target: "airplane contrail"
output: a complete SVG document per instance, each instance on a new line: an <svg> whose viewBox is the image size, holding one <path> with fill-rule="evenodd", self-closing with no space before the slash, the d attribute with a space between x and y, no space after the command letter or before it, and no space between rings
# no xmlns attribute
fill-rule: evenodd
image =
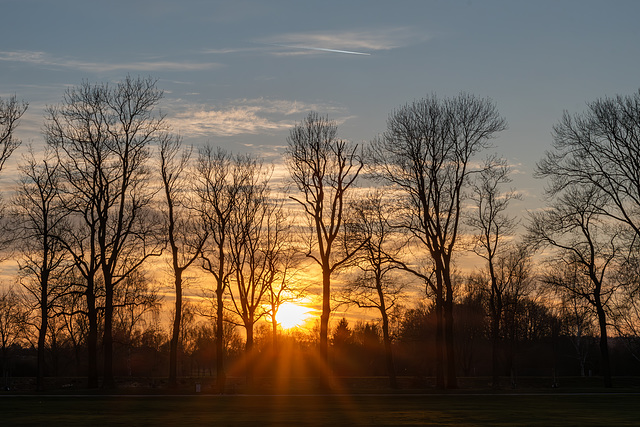
<svg viewBox="0 0 640 427"><path fill-rule="evenodd" d="M274 46L290 48L299 49L314 50L326 52L340 53L345 54L360 55L369 56L372 54L367 53L351 51L323 48L303 46L284 45L278 44L268 44Z"/></svg>

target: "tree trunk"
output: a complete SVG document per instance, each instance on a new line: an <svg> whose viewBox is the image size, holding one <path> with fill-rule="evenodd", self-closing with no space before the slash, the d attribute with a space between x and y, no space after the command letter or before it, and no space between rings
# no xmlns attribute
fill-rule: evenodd
<svg viewBox="0 0 640 427"><path fill-rule="evenodd" d="M246 336L245 350L246 370L246 383L248 387L252 387L254 382L254 370L253 368L255 364L254 355L254 327L253 322L245 322Z"/></svg>
<svg viewBox="0 0 640 427"><path fill-rule="evenodd" d="M37 390L42 391L44 386L45 358L45 345L48 322L48 304L47 300L48 286L48 281L45 273L43 273L40 289L40 327L38 337L37 360Z"/></svg>
<svg viewBox="0 0 640 427"><path fill-rule="evenodd" d="M217 389L218 393L224 393L226 380L224 369L224 317L223 294L224 288L222 283L218 283L216 291L217 310L216 327L216 363Z"/></svg>
<svg viewBox="0 0 640 427"><path fill-rule="evenodd" d="M45 346L47 323L48 323L47 319L46 310L43 309L38 336L37 361L37 378L36 385L37 391L42 391L44 387L45 357Z"/></svg>
<svg viewBox="0 0 640 427"><path fill-rule="evenodd" d="M498 293L496 281L495 277L492 277L492 284L490 300L491 322L492 363L492 387L495 389L499 388L500 374L500 360L499 356L500 350L500 321L502 310L502 303L500 295Z"/></svg>
<svg viewBox="0 0 640 427"><path fill-rule="evenodd" d="M113 371L113 315L114 311L113 302L114 292L110 277L105 277L105 299L104 322L104 334L103 338L104 356L103 388L110 389L115 387L115 381Z"/></svg>
<svg viewBox="0 0 640 427"><path fill-rule="evenodd" d="M596 300L596 308L600 330L600 340L599 344L601 356L602 373L604 381L604 385L607 389L613 387L612 382L608 344L608 339L606 319L606 314L598 297Z"/></svg>
<svg viewBox="0 0 640 427"><path fill-rule="evenodd" d="M177 387L177 358L179 338L181 322L182 306L182 280L180 271L175 271L175 293L176 297L175 304L175 313L172 332L172 336L170 344L170 358L169 381L169 385L172 389Z"/></svg>
<svg viewBox="0 0 640 427"><path fill-rule="evenodd" d="M441 389L445 389L444 368L444 341L443 296L443 290L441 277L438 274L436 288L436 304L435 308L436 316L436 388Z"/></svg>
<svg viewBox="0 0 640 427"><path fill-rule="evenodd" d="M91 282L88 286L86 294L87 304L87 314L89 325L87 340L88 360L88 388L98 388L99 384L97 355L98 329L98 316L94 291L94 287Z"/></svg>
<svg viewBox="0 0 640 427"><path fill-rule="evenodd" d="M278 337L277 322L276 318L277 312L275 305L272 305L272 313L273 313L271 321L272 325L272 343L274 355L275 358L277 353L278 347Z"/></svg>
<svg viewBox="0 0 640 427"><path fill-rule="evenodd" d="M388 316L382 284L382 273L377 269L376 276L376 288L380 304L379 307L382 319L383 341L385 349L385 356L390 385L392 389L398 388L394 364L393 357L390 334L389 333L389 321Z"/></svg>
<svg viewBox="0 0 640 427"><path fill-rule="evenodd" d="M446 298L444 302L444 325L446 349L447 361L447 388L452 389L457 389L457 380L455 354L453 318L453 291L450 280L445 280L446 286Z"/></svg>
<svg viewBox="0 0 640 427"><path fill-rule="evenodd" d="M394 389L398 388L397 380L396 376L390 335L389 332L389 324L388 315L384 306L382 306L381 311L382 319L383 339L385 350L385 355L388 375L389 377L390 387Z"/></svg>
<svg viewBox="0 0 640 427"><path fill-rule="evenodd" d="M320 353L321 359L325 364L328 369L328 330L330 314L330 272L327 267L323 267L323 295L322 310L320 326Z"/></svg>

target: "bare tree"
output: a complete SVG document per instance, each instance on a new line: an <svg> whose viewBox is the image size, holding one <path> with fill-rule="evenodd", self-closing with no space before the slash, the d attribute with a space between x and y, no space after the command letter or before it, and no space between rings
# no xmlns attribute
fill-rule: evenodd
<svg viewBox="0 0 640 427"><path fill-rule="evenodd" d="M229 309L240 322L232 318L231 322L243 327L246 333L245 352L247 384L252 384L258 354L254 349L255 326L260 320L270 315L275 349L277 339L277 312L283 302L292 300L303 291L289 282L296 265L296 260L287 257L296 255L292 250L291 234L289 229L290 221L283 210L283 201L272 194L270 181L271 173L261 162L251 157L243 157L248 179L238 193L238 202L232 216L230 243L230 258L234 272L230 279L229 288Z"/></svg>
<svg viewBox="0 0 640 427"><path fill-rule="evenodd" d="M98 366L98 337L104 303L104 290L103 281L99 274L99 251L97 243L98 218L93 211L93 206L90 202L78 203L81 199L75 199L73 191L68 191L62 196L66 206L73 213L69 218L69 231L62 242L74 265L73 294L66 298L63 313L67 322L67 328L71 336L78 339L76 349L80 346L82 339L86 344L88 368L87 377L87 385L90 389L99 387ZM79 296L84 297L84 302L79 301Z"/></svg>
<svg viewBox="0 0 640 427"><path fill-rule="evenodd" d="M344 217L345 195L351 190L363 166L363 162L357 151L358 147L337 138L337 124L326 117L311 111L303 121L291 129L287 140L286 163L291 176L303 197L291 197L302 206L309 221L309 245L306 255L314 260L322 269L322 312L320 322L320 353L323 360L328 363L328 328L331 309L331 275L351 258L358 248L340 254L336 247L340 236L344 231Z"/></svg>
<svg viewBox="0 0 640 427"><path fill-rule="evenodd" d="M499 387L499 377L500 323L502 316L504 283L499 283L496 267L496 257L507 248L505 240L512 237L517 223L514 218L510 217L506 212L510 201L520 197L513 190L503 193L500 186L511 181L509 177L509 169L504 160L491 156L485 162L485 166L473 182L471 198L474 204L474 212L470 213L467 222L477 234L473 237L473 251L486 261L490 280L489 311L491 322L490 331L492 346L492 383L494 388Z"/></svg>
<svg viewBox="0 0 640 427"><path fill-rule="evenodd" d="M607 328L607 313L609 302L615 290L615 282L608 277L609 269L615 262L619 253L619 233L602 219L601 210L606 198L597 188L569 186L563 190L549 210L531 215L531 221L528 227L528 240L539 247L549 247L555 249L552 262L577 268L587 280L567 281L555 275L546 275L543 280L548 284L574 294L589 303L596 313L600 332L600 350L602 362L602 371L605 387L612 387Z"/></svg>
<svg viewBox="0 0 640 427"><path fill-rule="evenodd" d="M581 114L571 115L566 111L561 120L554 128L553 151L547 153L544 159L538 163L537 175L550 179L549 194L554 195L573 185L595 187L606 198L601 205L599 213L628 225L640 238L640 90L629 96L617 96L613 98L602 98L587 104L587 111Z"/></svg>
<svg viewBox="0 0 640 427"><path fill-rule="evenodd" d="M160 254L161 244L157 230L160 222L152 213L151 204L155 190L149 184L149 171L150 145L167 132L163 115L156 115L154 111L163 94L156 87L156 81L150 78L128 78L113 86L106 84L92 85L87 82L68 90L61 105L48 108L45 132L48 143L56 148L60 154L71 196L70 207L84 228L80 244L84 247L83 254L75 247L74 257L82 266L90 281L89 288L93 287L98 268L104 284L105 297L104 316L104 387L113 387L113 317L115 288L151 256Z"/></svg>
<svg viewBox="0 0 640 427"><path fill-rule="evenodd" d="M350 231L350 238L356 241L364 242L355 263L360 272L360 277L344 286L337 299L362 308L378 310L382 320L382 329L387 369L391 388L397 388L397 382L393 357L391 337L389 326L389 314L401 298L406 287L402 281L391 276L391 272L398 267L393 260L398 258L400 250L403 245L398 243L397 229L393 223L393 214L396 207L381 190L377 190L360 199L354 201L350 207L347 223L347 227Z"/></svg>
<svg viewBox="0 0 640 427"><path fill-rule="evenodd" d="M66 218L69 212L60 205L61 179L60 166L56 158L51 153L45 152L43 159L37 159L31 149L28 155L20 166L20 182L14 202L14 213L20 236L18 247L21 256L18 261L22 285L27 292L30 301L38 314L38 321L36 327L38 331L37 354L37 389L42 391L45 368L45 342L48 331L48 323L60 298L69 291L69 284L64 278L69 265L64 247L61 243L66 228Z"/></svg>
<svg viewBox="0 0 640 427"><path fill-rule="evenodd" d="M181 325L184 273L200 255L207 238L208 234L197 217L197 213L188 193L190 187L188 166L191 158L191 149L183 149L180 138L167 136L160 140L160 166L166 204L165 219L167 236L171 253L171 267L173 275L175 293L174 318L170 346L169 387L177 387L177 359Z"/></svg>
<svg viewBox="0 0 640 427"><path fill-rule="evenodd" d="M203 222L203 226L210 238L209 243L202 250L203 268L214 276L215 282L214 291L215 295L216 323L216 370L218 391L223 393L225 385L225 377L223 357L224 351L225 294L228 289L230 277L234 272L234 266L231 260L230 238L234 212L239 203L240 192L244 186L250 184L246 162L249 159L235 158L225 151L207 146L200 150L198 161L195 191L199 200L199 211Z"/></svg>
<svg viewBox="0 0 640 427"><path fill-rule="evenodd" d="M434 264L433 276L425 276L415 268L408 269L428 281L435 295L437 319L436 340L436 386L444 389L444 356L446 347L447 387L456 388L457 384L453 334L453 306L452 259L458 239L466 187L472 174L477 171L472 161L478 153L490 146L489 141L496 133L506 128L506 122L499 114L494 103L490 100L463 93L454 98L440 100L434 95L400 107L391 114L387 122L387 129L373 144L373 165L380 177L391 184L396 186L404 197L406 216L404 227L416 243L426 249Z"/></svg>
<svg viewBox="0 0 640 427"><path fill-rule="evenodd" d="M231 302L230 309L241 319L241 323L246 332L246 338L245 349L247 356L252 355L254 340L254 324L267 313L263 307L269 287L268 279L270 275L266 244L271 243L265 240L273 211L276 206L270 200L269 177L262 164L254 158L245 156L242 162L246 170L246 181L239 190L236 207L233 211L230 232L230 260L233 266L234 273L231 278L230 290L229 294Z"/></svg>

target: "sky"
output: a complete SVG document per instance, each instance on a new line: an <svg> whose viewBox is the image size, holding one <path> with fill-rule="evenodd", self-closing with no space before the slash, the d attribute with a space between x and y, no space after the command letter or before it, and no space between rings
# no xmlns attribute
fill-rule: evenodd
<svg viewBox="0 0 640 427"><path fill-rule="evenodd" d="M3 18L0 27L0 97L13 94L31 104L16 135L37 147L42 144L43 107L61 102L65 88L86 82L115 82L127 75L155 77L166 96L160 105L174 128L189 143L219 145L233 151L253 151L278 161L285 145L289 128L312 110L328 115L339 123L339 137L365 143L384 130L389 113L399 106L430 94L448 98L464 91L493 99L510 127L495 140L495 151L514 165L516 184L526 197L538 198L542 183L530 179L536 162L550 146L552 126L559 120L563 111L578 112L597 97L631 93L639 89L640 42L639 1L317 1L232 1L158 0L92 1L0 0Z"/></svg>
<svg viewBox="0 0 640 427"><path fill-rule="evenodd" d="M289 129L312 109L337 121L339 137L364 144L385 130L387 117L394 109L428 95L451 98L463 91L492 99L510 127L496 137L494 152L507 158L514 170L512 186L523 194L520 210L541 207L544 183L532 177L537 162L551 146L553 125L559 121L564 109L574 114L599 97L630 94L640 89L640 26L636 25L640 10L639 1L514 1L402 1L307 1L111 0L0 0L0 97L14 95L30 104L15 135L25 142L7 166L0 181L5 192L15 180L13 166L30 142L37 150L43 143L41 132L44 106L60 103L65 89L83 83L117 82L128 75L156 78L165 96L160 105L174 129L188 144L221 146L234 152L256 152L270 161L281 162Z"/></svg>

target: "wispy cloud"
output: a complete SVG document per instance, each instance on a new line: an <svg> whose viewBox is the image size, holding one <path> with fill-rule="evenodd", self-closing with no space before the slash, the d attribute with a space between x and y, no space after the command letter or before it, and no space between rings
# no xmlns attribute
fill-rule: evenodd
<svg viewBox="0 0 640 427"><path fill-rule="evenodd" d="M102 62L82 61L77 59L61 58L55 57L44 52L34 51L0 51L0 61L9 62L18 62L36 65L44 67L50 67L69 68L91 72L107 72L123 70L152 72L157 71L197 71L222 67L222 64L210 62L168 61L157 60L124 62Z"/></svg>
<svg viewBox="0 0 640 427"><path fill-rule="evenodd" d="M413 27L389 27L385 28L338 31L333 30L309 32L301 32L277 34L252 40L252 42L262 46L257 47L253 46L202 49L200 53L215 55L254 53L259 52L279 56L294 56L333 53L359 55L370 55L374 52L394 49L424 43L433 37L421 29Z"/></svg>
<svg viewBox="0 0 640 427"><path fill-rule="evenodd" d="M366 29L360 30L305 32L287 33L266 37L255 41L261 43L284 48L305 49L328 52L360 54L367 54L367 52L387 50L427 42L431 37L422 30L411 27L393 27L372 30ZM291 54L291 52L281 52L275 54Z"/></svg>
<svg viewBox="0 0 640 427"><path fill-rule="evenodd" d="M183 103L179 101L173 103L170 107L173 112L170 116L173 128L186 136L200 137L205 136L232 136L246 134L272 133L287 130L300 120L303 114L312 110L343 118L336 121L346 121L344 108L326 104L315 104L284 100L272 100L261 98L256 99L242 99L230 101L224 105L215 107L200 104L198 105Z"/></svg>

